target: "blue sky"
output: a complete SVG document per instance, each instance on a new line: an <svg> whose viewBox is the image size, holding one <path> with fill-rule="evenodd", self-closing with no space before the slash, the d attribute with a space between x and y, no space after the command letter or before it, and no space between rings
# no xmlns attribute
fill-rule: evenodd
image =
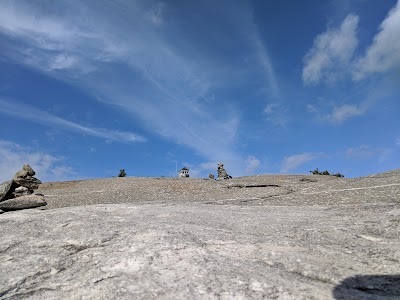
<svg viewBox="0 0 400 300"><path fill-rule="evenodd" d="M175 176L175 168L189 167L192 177L205 177L211 172L216 174L217 162L223 162L229 174L236 176L260 174L301 174L317 168L341 173L349 178L400 168L400 2L395 0L221 1L152 1L148 0L44 1L15 1L1 0L0 8L0 181L8 179L25 163L31 164L40 180L52 181L116 176L123 167L129 176Z"/></svg>

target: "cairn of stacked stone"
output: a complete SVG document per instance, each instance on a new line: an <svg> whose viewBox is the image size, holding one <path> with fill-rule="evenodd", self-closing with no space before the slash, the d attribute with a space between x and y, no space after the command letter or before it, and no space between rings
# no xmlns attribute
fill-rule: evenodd
<svg viewBox="0 0 400 300"><path fill-rule="evenodd" d="M209 179L213 179L214 181L215 178L213 174L212 173L208 173L210 174L208 175Z"/></svg>
<svg viewBox="0 0 400 300"><path fill-rule="evenodd" d="M0 212L31 208L47 205L43 195L39 194L34 194L34 190L38 189L39 185L41 181L33 176L35 175L35 171L27 164L25 164L22 169L15 174L12 180L6 181L0 184Z"/></svg>
<svg viewBox="0 0 400 300"><path fill-rule="evenodd" d="M224 168L224 165L222 163L218 163L217 174L218 172L218 179L229 179L233 177L229 176Z"/></svg>

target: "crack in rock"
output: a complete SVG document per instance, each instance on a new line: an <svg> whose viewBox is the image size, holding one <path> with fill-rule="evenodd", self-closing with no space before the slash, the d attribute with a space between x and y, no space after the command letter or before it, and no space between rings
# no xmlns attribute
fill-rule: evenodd
<svg viewBox="0 0 400 300"><path fill-rule="evenodd" d="M235 184L233 185L229 185L224 188L226 188L230 189L231 188L257 188L274 187L280 187L280 185L274 184Z"/></svg>

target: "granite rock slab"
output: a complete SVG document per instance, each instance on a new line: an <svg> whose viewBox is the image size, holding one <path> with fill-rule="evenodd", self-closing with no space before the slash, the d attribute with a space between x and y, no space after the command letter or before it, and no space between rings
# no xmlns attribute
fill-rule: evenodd
<svg viewBox="0 0 400 300"><path fill-rule="evenodd" d="M0 299L383 299L400 299L400 169L390 172L352 179L311 176L312 181L300 181L305 175L281 176L267 175L237 178L227 181L163 179L159 178L119 178L43 184L40 191L47 195L50 209L13 211L0 215L0 227L2 231L0 242Z"/></svg>

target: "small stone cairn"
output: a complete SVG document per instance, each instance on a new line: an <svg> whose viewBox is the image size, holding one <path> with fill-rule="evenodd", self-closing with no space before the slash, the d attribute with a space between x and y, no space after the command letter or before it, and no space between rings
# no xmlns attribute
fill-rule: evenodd
<svg viewBox="0 0 400 300"><path fill-rule="evenodd" d="M224 165L222 163L218 163L217 174L218 172L218 178L216 179L231 179L232 177L228 175L225 169L224 170Z"/></svg>
<svg viewBox="0 0 400 300"><path fill-rule="evenodd" d="M208 178L214 180L215 178L213 174L211 173L209 173Z"/></svg>
<svg viewBox="0 0 400 300"><path fill-rule="evenodd" d="M0 184L0 212L16 210L37 207L47 205L47 203L44 198L43 194L34 194L34 190L37 189L41 181L33 176L35 175L35 171L27 164L25 164L22 169L15 174L12 180L6 181Z"/></svg>

